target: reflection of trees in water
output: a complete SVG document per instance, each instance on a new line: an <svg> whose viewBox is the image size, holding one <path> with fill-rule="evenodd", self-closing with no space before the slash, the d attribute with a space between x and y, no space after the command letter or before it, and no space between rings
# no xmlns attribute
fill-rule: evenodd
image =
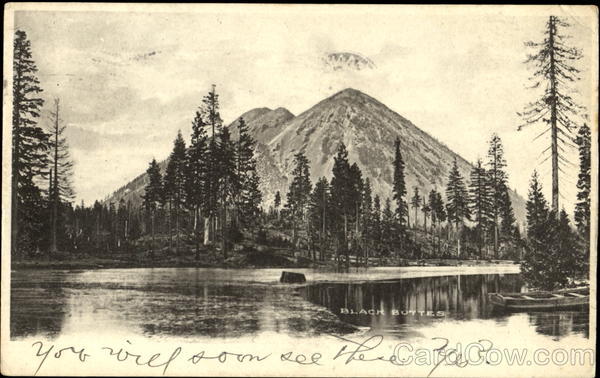
<svg viewBox="0 0 600 378"><path fill-rule="evenodd" d="M312 335L326 332L345 333L354 332L355 328L341 321L328 311L304 300L296 291L289 287L276 285L247 284L217 285L198 278L190 290L179 288L171 294L172 299L157 300L157 293L152 294L153 304L139 313L148 314L141 322L144 332L148 334L159 334L189 336L201 335L215 337L232 337L255 334L260 331L282 332L300 335Z"/></svg>
<svg viewBox="0 0 600 378"><path fill-rule="evenodd" d="M306 291L308 299L331 309L334 313L339 314L342 308L352 309L357 312L362 309L383 310L383 314L376 317L358 317L359 323L366 326L365 321L378 318L396 319L400 323L413 321L422 322L434 321L436 317L428 316L396 316L392 314L393 310L434 312L443 311L445 315L457 319L485 318L488 314L487 294L491 285L495 288L519 291L521 286L517 275L501 277L490 275L473 275L471 276L450 276L404 279L393 281L359 283L340 283L318 284L307 287Z"/></svg>
<svg viewBox="0 0 600 378"><path fill-rule="evenodd" d="M391 281L356 283L327 283L311 285L304 289L304 294L308 300L322 305L328 308L345 322L374 329L389 329L396 330L406 328L411 325L420 325L443 321L446 318L461 320L480 319L494 319L500 323L505 323L508 315L494 311L492 306L488 301L488 292L521 292L524 287L524 283L518 274L508 274L506 275L466 275L403 279ZM572 318L546 312L543 330L552 334L563 335L573 331L580 324L587 328L587 315L585 322L573 322ZM374 312L383 311L379 314L357 314L361 309ZM342 309L353 310L356 314L343 314ZM437 315L438 311L443 311L445 316L431 316L432 313ZM401 313L393 313L394 309Z"/></svg>
<svg viewBox="0 0 600 378"><path fill-rule="evenodd" d="M586 311L562 311L553 313L538 312L529 314L529 321L535 328L537 332L549 336L560 337L568 335L572 333L577 333L589 338L589 328L588 324L589 320L589 313Z"/></svg>
<svg viewBox="0 0 600 378"><path fill-rule="evenodd" d="M13 273L11 279L10 328L10 339L35 335L41 335L51 338L58 336L63 326L66 310L65 278L63 274L54 274L51 280L39 280L35 277L42 273L35 271L23 272Z"/></svg>
<svg viewBox="0 0 600 378"><path fill-rule="evenodd" d="M143 306L137 313L144 315L140 322L145 333L153 335L158 334L185 336L203 335L216 337L221 336L233 337L257 332L259 328L258 320L255 314L260 304L262 290L251 291L244 287L236 286L215 286L196 282L193 292L190 296L177 291L160 294L155 292L151 293L152 300L142 302Z"/></svg>

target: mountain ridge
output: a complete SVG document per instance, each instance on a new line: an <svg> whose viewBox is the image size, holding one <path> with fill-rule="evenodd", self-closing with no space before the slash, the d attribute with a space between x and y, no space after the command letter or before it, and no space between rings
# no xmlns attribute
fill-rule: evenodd
<svg viewBox="0 0 600 378"><path fill-rule="evenodd" d="M378 194L383 200L392 195L391 191L393 179L392 168L394 141L399 136L405 165L405 177L409 199L413 195L413 187L418 187L423 197L433 188L445 195L445 186L451 165L455 159L467 185L472 164L451 149L446 145L376 99L354 88L346 88L324 99L296 116L284 108L256 108L244 113L229 125L233 137L237 135L237 124L243 116L250 132L257 141L257 170L261 179L260 189L263 193L263 205L266 210L273 202L276 191L280 191L284 201L290 179L294 154L302 150L310 161L311 177L313 183L322 175L330 179L334 156L340 141L347 145L349 160L358 164L365 176L370 178L374 195ZM523 224L525 220L525 200L510 189L510 195L518 222ZM143 184L140 192L139 184L144 183L143 174L134 179L138 183L129 188L135 195L124 194L128 197L140 196L143 191ZM114 192L112 201L120 199L119 193ZM414 208L410 215L414 218Z"/></svg>

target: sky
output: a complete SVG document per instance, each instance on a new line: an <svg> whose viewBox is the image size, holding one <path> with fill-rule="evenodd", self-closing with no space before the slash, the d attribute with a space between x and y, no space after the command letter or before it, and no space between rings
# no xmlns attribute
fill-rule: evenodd
<svg viewBox="0 0 600 378"><path fill-rule="evenodd" d="M486 156L489 137L496 132L504 143L510 186L526 196L530 176L535 168L542 175L546 197L550 198L550 162L542 152L550 143L548 135L533 140L544 128L542 124L519 132L516 127L522 123L517 113L536 97L535 90L526 89L533 69L523 63L529 51L523 42L540 40L548 15L564 16L571 24L569 43L583 50L584 58L577 63L582 79L576 86L578 103L586 106L597 131L597 13L593 7L516 7L366 6L204 5L171 7L158 5L148 8L119 6L110 11L99 10L109 5L98 5L85 11L72 10L16 11L13 28L27 31L47 103L59 96L71 151L75 164L74 185L77 203L102 199L144 171L153 157L160 161L168 156L178 129L189 140L191 121L203 97L215 83L220 99L222 116L226 123L255 107L285 107L296 115L345 88L352 87L374 97L450 147L470 162ZM325 55L337 52L351 52L371 59L374 68L332 70L322 63ZM561 175L561 204L571 212L576 193L577 167L572 167ZM568 158L577 165L576 151L568 151Z"/></svg>

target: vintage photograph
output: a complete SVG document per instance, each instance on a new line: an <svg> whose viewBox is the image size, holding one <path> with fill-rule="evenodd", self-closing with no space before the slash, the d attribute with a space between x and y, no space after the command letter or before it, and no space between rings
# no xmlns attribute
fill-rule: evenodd
<svg viewBox="0 0 600 378"><path fill-rule="evenodd" d="M2 373L7 375L320 376L594 376L596 361L596 281L598 149L598 7L592 6L295 5L271 4L120 4L12 3L5 6L4 41L2 236Z"/></svg>

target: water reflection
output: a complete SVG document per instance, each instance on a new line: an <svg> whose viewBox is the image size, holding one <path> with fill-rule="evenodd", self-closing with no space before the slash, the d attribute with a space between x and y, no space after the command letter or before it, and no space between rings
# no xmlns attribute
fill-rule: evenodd
<svg viewBox="0 0 600 378"><path fill-rule="evenodd" d="M367 327L375 332L400 336L416 336L420 327L449 320L467 321L477 319L494 319L498 325L505 325L509 317L519 315L504 312L494 308L488 300L488 292L520 292L526 290L524 283L518 274L496 275L466 275L405 279L390 281L355 283L324 283L308 286L303 289L303 294L308 300L323 305L345 322L362 327ZM579 332L588 338L588 315L586 311L573 311L554 313L528 313L530 323L538 333L557 337Z"/></svg>
<svg viewBox="0 0 600 378"><path fill-rule="evenodd" d="M42 336L53 338L59 335L104 332L115 335L132 333L155 337L169 336L192 337L198 336L221 337L233 337L255 334L260 331L274 331L300 336L313 336L324 332L345 333L355 332L356 328L343 322L326 309L307 301L291 286L274 283L256 282L256 275L243 271L236 277L237 271L220 272L208 269L139 269L135 270L108 270L92 272L40 271L21 271L12 273L11 337Z"/></svg>
<svg viewBox="0 0 600 378"><path fill-rule="evenodd" d="M573 334L589 337L588 312L576 312L513 314L495 312L487 300L487 293L496 291L511 292L524 290L523 283L517 274L445 276L382 281L315 283L303 287L277 284L278 270L233 270L172 268L168 269L111 269L92 271L12 271L10 319L11 338L42 336L53 338L60 335L92 335L99 332L112 335L141 334L150 337L234 337L268 331L301 336L313 336L328 333L346 334L356 332L361 327L397 337L418 336L425 327L447 321L471 322L464 326L477 326L474 320L491 319L499 327L517 316L522 317L521 327L528 327L540 334L557 337Z"/></svg>

